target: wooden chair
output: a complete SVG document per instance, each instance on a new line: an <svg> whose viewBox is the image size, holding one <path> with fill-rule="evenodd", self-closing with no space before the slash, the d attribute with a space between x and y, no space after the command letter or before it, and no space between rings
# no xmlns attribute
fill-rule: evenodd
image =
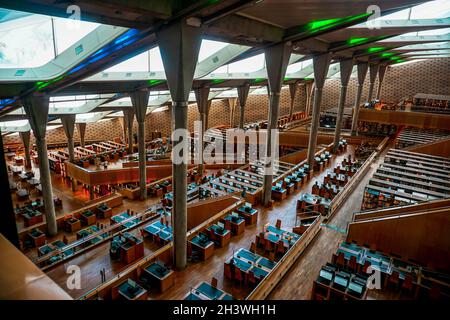
<svg viewBox="0 0 450 320"><path fill-rule="evenodd" d="M258 246L262 248L265 248L266 240L264 234L264 232L261 232L259 235L259 243L257 243Z"/></svg>
<svg viewBox="0 0 450 320"><path fill-rule="evenodd" d="M351 256L348 264L348 269L353 273L357 271L357 263L356 258L355 256Z"/></svg>
<svg viewBox="0 0 450 320"><path fill-rule="evenodd" d="M411 294L413 290L413 278L411 274L406 274L403 283L402 282L401 292L407 291L408 294Z"/></svg>
<svg viewBox="0 0 450 320"><path fill-rule="evenodd" d="M265 243L264 248L265 252L272 252L273 250L271 241L267 240L265 240Z"/></svg>
<svg viewBox="0 0 450 320"><path fill-rule="evenodd" d="M281 240L277 242L276 252L277 256L278 254L282 256L283 254L284 256L285 250L284 244L282 240Z"/></svg>
<svg viewBox="0 0 450 320"><path fill-rule="evenodd" d="M256 286L257 282L256 278L255 278L253 270L248 272L247 283L253 286Z"/></svg>
<svg viewBox="0 0 450 320"><path fill-rule="evenodd" d="M275 227L278 229L282 229L281 228L282 221L279 219L277 219Z"/></svg>
<svg viewBox="0 0 450 320"><path fill-rule="evenodd" d="M331 260L332 264L336 264L337 263L337 259L338 257L334 252L332 255L332 262Z"/></svg>
<svg viewBox="0 0 450 320"><path fill-rule="evenodd" d="M213 277L211 281L211 286L215 288L217 288L218 284L218 282L217 278Z"/></svg>
<svg viewBox="0 0 450 320"><path fill-rule="evenodd" d="M273 251L274 252L270 252L269 255L269 260L273 262L275 261L275 252Z"/></svg>
<svg viewBox="0 0 450 320"><path fill-rule="evenodd" d="M241 287L244 280L242 273L242 272L239 268L235 268L234 277L234 281L237 282L235 281L239 282L240 287Z"/></svg>
<svg viewBox="0 0 450 320"><path fill-rule="evenodd" d="M207 229L208 237L209 239L213 241L214 241L216 237L215 236L214 230L213 229L209 229L208 231Z"/></svg>
<svg viewBox="0 0 450 320"><path fill-rule="evenodd" d="M255 253L256 253L256 246L255 242L252 242L250 248L250 252Z"/></svg>
<svg viewBox="0 0 450 320"><path fill-rule="evenodd" d="M365 261L365 262L362 268L362 272L363 274L367 274L368 272L368 268L370 267L371 263L369 261Z"/></svg>
<svg viewBox="0 0 450 320"><path fill-rule="evenodd" d="M388 281L388 285L394 285L397 290L399 283L399 277L400 275L398 271L393 271L391 275L389 276Z"/></svg>
<svg viewBox="0 0 450 320"><path fill-rule="evenodd" d="M225 278L230 279L228 280L232 280L233 278L233 276L231 268L231 264L227 263L225 263L224 266L224 274Z"/></svg>
<svg viewBox="0 0 450 320"><path fill-rule="evenodd" d="M345 262L345 256L343 252L340 252L338 255L336 263L339 267L345 267L346 263Z"/></svg>

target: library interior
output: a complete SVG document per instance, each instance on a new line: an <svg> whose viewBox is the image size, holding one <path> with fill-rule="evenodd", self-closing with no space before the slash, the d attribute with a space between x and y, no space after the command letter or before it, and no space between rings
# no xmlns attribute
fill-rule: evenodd
<svg viewBox="0 0 450 320"><path fill-rule="evenodd" d="M230 0L74 1L0 1L0 187L0 300L426 300L450 300L450 0L338 0Z"/></svg>

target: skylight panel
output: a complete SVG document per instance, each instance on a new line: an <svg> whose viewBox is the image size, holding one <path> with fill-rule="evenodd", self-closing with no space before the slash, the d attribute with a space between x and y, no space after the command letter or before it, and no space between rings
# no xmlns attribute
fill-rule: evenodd
<svg viewBox="0 0 450 320"><path fill-rule="evenodd" d="M110 68L105 70L104 72L108 73L109 72L137 72L141 71L144 72L148 72L149 70L149 58L148 53L147 51L140 54L122 62L117 64Z"/></svg>
<svg viewBox="0 0 450 320"><path fill-rule="evenodd" d="M200 62L209 57L215 53L219 51L228 45L230 44L227 44L229 43L203 39L202 41L199 53L198 60Z"/></svg>
<svg viewBox="0 0 450 320"><path fill-rule="evenodd" d="M52 26L50 17L38 15L32 15L8 21L0 24L0 68L28 68L41 66L52 60L55 54L53 43Z"/></svg>
<svg viewBox="0 0 450 320"><path fill-rule="evenodd" d="M153 72L164 71L164 68L161 55L159 48L160 47L154 47L156 48L152 48L149 52L150 66L150 72Z"/></svg>
<svg viewBox="0 0 450 320"><path fill-rule="evenodd" d="M80 40L85 36L97 28L100 24L90 22L82 21L77 21L74 23L72 19L58 18L54 17L53 20L54 25L57 54L61 53Z"/></svg>
<svg viewBox="0 0 450 320"><path fill-rule="evenodd" d="M260 70L264 68L265 59L264 54L260 54L255 56L235 62L228 65L228 73L245 73L254 72Z"/></svg>
<svg viewBox="0 0 450 320"><path fill-rule="evenodd" d="M411 19L425 19L442 18L450 16L450 1L446 0L435 0L437 1L432 1L421 4L416 6L412 8Z"/></svg>

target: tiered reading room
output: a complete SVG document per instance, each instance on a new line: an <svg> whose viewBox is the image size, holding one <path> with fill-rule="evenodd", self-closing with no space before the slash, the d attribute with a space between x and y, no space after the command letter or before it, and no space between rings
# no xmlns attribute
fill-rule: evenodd
<svg viewBox="0 0 450 320"><path fill-rule="evenodd" d="M95 300L376 300L450 300L450 288L450 6L449 1L380 1L372 12L373 1L96 1L78 1L70 8L80 16L69 16L66 1L30 1L0 2L0 73L0 184L0 299Z"/></svg>

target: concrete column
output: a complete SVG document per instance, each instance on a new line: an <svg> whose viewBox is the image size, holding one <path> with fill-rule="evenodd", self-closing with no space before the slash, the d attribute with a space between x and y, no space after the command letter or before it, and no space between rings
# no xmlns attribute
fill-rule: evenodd
<svg viewBox="0 0 450 320"><path fill-rule="evenodd" d="M125 114L124 112L124 116L120 118L119 117L119 122L122 128L123 140L122 140L125 145L127 144L127 127L125 119Z"/></svg>
<svg viewBox="0 0 450 320"><path fill-rule="evenodd" d="M312 118L309 138L308 149L308 154L307 159L311 170L313 168L317 142L317 137L319 125L320 115L320 109L322 97L322 92L328 71L331 58L331 53L327 53L319 55L313 57L314 79L315 88L314 97L314 102L312 112Z"/></svg>
<svg viewBox="0 0 450 320"><path fill-rule="evenodd" d="M157 32L156 35L159 46L166 75L168 85L173 103L172 106L172 113L173 129L187 129L187 113L189 94L191 89L196 65L201 42L201 29L187 25L186 20L182 19L171 24ZM187 162L188 156L186 146L189 146L188 141L187 132L179 136L173 135L173 149L179 150L181 145L185 147L184 151L180 155L185 159L181 163L172 161L173 183L173 206L172 215L173 233L174 239L173 243L174 263L176 269L181 270L186 267L187 259Z"/></svg>
<svg viewBox="0 0 450 320"><path fill-rule="evenodd" d="M23 132L19 132L21 140L24 147L25 159L25 168L30 169L31 169L32 165L31 161L30 148L30 137L31 135L30 131L27 131Z"/></svg>
<svg viewBox="0 0 450 320"><path fill-rule="evenodd" d="M307 116L310 116L311 114L311 109L312 97L314 90L314 82L312 81L308 81L305 86L306 94L306 101L305 112Z"/></svg>
<svg viewBox="0 0 450 320"><path fill-rule="evenodd" d="M348 84L352 71L353 67L353 63L354 63L352 59L347 59L349 60L344 60L340 62L340 73L341 81L340 96L339 100L337 117L335 131L334 141L333 148L333 152L336 152L338 147L341 133L342 121L343 116Z"/></svg>
<svg viewBox="0 0 450 320"><path fill-rule="evenodd" d="M127 126L128 140L128 153L131 154L134 152L133 147L133 130L134 114L134 110L132 109L127 109L123 111L124 115L124 120L126 128Z"/></svg>
<svg viewBox="0 0 450 320"><path fill-rule="evenodd" d="M379 79L377 92L376 97L377 100L381 100L381 96L382 84L384 79L385 73L387 69L387 65L380 65L378 72L378 75Z"/></svg>
<svg viewBox="0 0 450 320"><path fill-rule="evenodd" d="M147 108L148 104L149 94L149 90L145 89L143 90L138 90L130 93L130 97L134 108L138 125L138 142L139 164L139 172L140 194L140 200L144 200L147 199L147 190L146 186L147 182L146 173L146 161L147 163L145 140L145 121Z"/></svg>
<svg viewBox="0 0 450 320"><path fill-rule="evenodd" d="M69 160L72 164L73 163L75 162L74 141L74 135L75 121L76 117L75 114L65 115L61 116L61 122L62 122L65 134L68 140L68 146ZM72 178L71 185L72 191L76 191L77 182L76 180Z"/></svg>
<svg viewBox="0 0 450 320"><path fill-rule="evenodd" d="M373 94L374 87L375 83L379 68L379 64L370 64L369 69L369 77L370 83L368 95L367 102L371 102Z"/></svg>
<svg viewBox="0 0 450 320"><path fill-rule="evenodd" d="M358 121L360 105L361 101L361 97L366 76L368 67L368 63L366 62L362 62L357 64L357 77L358 81L357 85L357 89L354 108L353 111L352 125L351 132L352 135L357 135Z"/></svg>
<svg viewBox="0 0 450 320"><path fill-rule="evenodd" d="M85 123L77 123L77 129L79 133L80 137L80 143L81 147L85 148L85 136L86 128L87 124Z"/></svg>
<svg viewBox="0 0 450 320"><path fill-rule="evenodd" d="M272 150L272 147L278 148L278 145L272 146L272 141L274 137L272 135L272 129L277 129L277 125L279 112L279 104L282 84L285 76L287 67L292 49L291 45L287 43L280 43L265 49L266 67L268 76L269 92L269 110L268 125L266 137L265 168L263 183L263 204L268 205L271 200L272 187L273 179L274 157L277 153L277 150Z"/></svg>
<svg viewBox="0 0 450 320"><path fill-rule="evenodd" d="M250 85L246 83L244 85L237 87L238 96L240 108L239 128L242 129L244 128L245 120L245 108L249 92L250 86Z"/></svg>
<svg viewBox="0 0 450 320"><path fill-rule="evenodd" d="M203 158L203 136L206 129L206 119L208 111L209 98L210 88L205 86L205 87L196 88L194 91L197 103L198 113L199 111L201 124L201 129L198 146L199 150L198 151L199 157L198 162L199 160L198 170L200 175L203 176L204 169Z"/></svg>
<svg viewBox="0 0 450 320"><path fill-rule="evenodd" d="M291 83L289 84L290 100L289 117L290 122L292 119L293 112L294 106L295 98L297 91L298 87L298 83L296 81L295 83Z"/></svg>
<svg viewBox="0 0 450 320"><path fill-rule="evenodd" d="M212 100L210 100L208 101L208 105L205 115L205 131L208 130L209 126L209 114L212 104Z"/></svg>
<svg viewBox="0 0 450 320"><path fill-rule="evenodd" d="M88 185L89 195L90 200L94 200L94 187L90 185L89 187Z"/></svg>
<svg viewBox="0 0 450 320"><path fill-rule="evenodd" d="M57 228L52 188L52 187L47 150L46 137L46 129L48 117L49 103L49 96L43 96L31 95L24 98L23 105L26 113L36 141L36 144L39 161L40 181L42 188L43 200L45 208L45 213L48 233L51 237L57 234Z"/></svg>
<svg viewBox="0 0 450 320"><path fill-rule="evenodd" d="M6 190L9 190L9 182L7 169L7 165L5 159L4 149L2 135L0 129L0 190L4 190L3 192L0 192L0 202L2 207L2 211L0 215L0 233L4 236L15 246L19 249L19 241L16 222L16 218L11 196Z"/></svg>
<svg viewBox="0 0 450 320"><path fill-rule="evenodd" d="M68 145L69 161L73 163L75 161L74 144L74 138L75 118L75 114L71 114L69 115L65 115L61 116L61 120L65 134L68 140Z"/></svg>
<svg viewBox="0 0 450 320"><path fill-rule="evenodd" d="M227 100L229 108L230 108L230 120L229 124L230 128L233 128L234 126L234 116L236 104L237 99L235 98L228 98Z"/></svg>

